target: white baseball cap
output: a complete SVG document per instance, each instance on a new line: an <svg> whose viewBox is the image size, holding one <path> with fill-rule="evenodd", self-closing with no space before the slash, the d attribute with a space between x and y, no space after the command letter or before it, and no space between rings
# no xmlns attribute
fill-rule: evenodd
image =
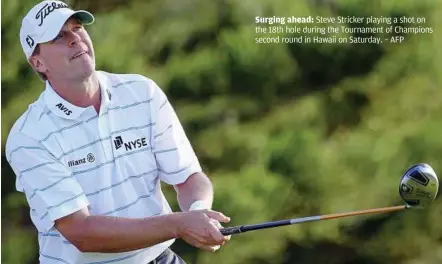
<svg viewBox="0 0 442 264"><path fill-rule="evenodd" d="M59 1L45 0L34 6L26 15L23 19L20 31L20 40L22 47L27 59L32 55L37 44L47 42L53 40L59 33L64 24L70 17L75 16L85 25L92 24L94 21L94 16L87 11L83 10L73 11L66 3Z"/></svg>

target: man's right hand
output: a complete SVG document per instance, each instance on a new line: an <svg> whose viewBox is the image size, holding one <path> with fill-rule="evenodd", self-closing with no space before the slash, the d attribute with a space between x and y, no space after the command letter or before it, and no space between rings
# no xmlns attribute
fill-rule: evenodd
<svg viewBox="0 0 442 264"><path fill-rule="evenodd" d="M178 236L193 246L208 251L215 251L223 244L230 239L230 236L223 236L220 231L221 226L218 222L226 223L230 222L230 218L219 212L208 210L196 210L182 213L177 229Z"/></svg>
<svg viewBox="0 0 442 264"><path fill-rule="evenodd" d="M230 237L224 237L220 231L221 226L220 222L228 223L230 219L221 213L209 210L197 210L188 212L184 212L141 218L129 218L110 216L94 215L90 215L87 206L78 211L55 221L55 226L58 231L78 249L83 252L117 253L130 251L149 247L169 240L175 238L182 238L188 243L199 248L210 251L214 251L220 246L224 244Z"/></svg>

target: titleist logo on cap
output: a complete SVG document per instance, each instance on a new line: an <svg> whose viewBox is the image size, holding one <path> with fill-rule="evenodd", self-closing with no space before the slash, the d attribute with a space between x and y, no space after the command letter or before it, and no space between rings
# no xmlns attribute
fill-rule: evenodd
<svg viewBox="0 0 442 264"><path fill-rule="evenodd" d="M35 18L38 20L40 20L40 24L37 26L41 26L43 23L45 18L52 12L57 9L64 8L70 8L67 4L63 3L59 3L53 2L51 4L47 4L42 7L37 13Z"/></svg>

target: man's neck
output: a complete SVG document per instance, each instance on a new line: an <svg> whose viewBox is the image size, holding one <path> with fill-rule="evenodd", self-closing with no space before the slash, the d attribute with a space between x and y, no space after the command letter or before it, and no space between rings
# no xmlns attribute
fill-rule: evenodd
<svg viewBox="0 0 442 264"><path fill-rule="evenodd" d="M97 76L94 72L93 74L86 79L80 82L66 82L66 80L61 81L54 79L49 80L50 83L54 90L64 99L74 105L80 107L88 107L92 105L95 109L97 113L99 113L101 102L101 93Z"/></svg>

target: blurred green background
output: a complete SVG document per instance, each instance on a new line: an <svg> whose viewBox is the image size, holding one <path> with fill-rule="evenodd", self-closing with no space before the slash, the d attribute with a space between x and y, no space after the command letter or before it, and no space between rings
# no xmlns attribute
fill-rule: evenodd
<svg viewBox="0 0 442 264"><path fill-rule="evenodd" d="M139 73L155 80L170 98L204 168L214 183L216 195L214 207L232 218L230 225L235 225L402 204L398 192L399 180L405 170L414 163L425 162L442 174L442 94L441 90L442 54L442 1L386 0L331 0L275 1L255 0L176 1L144 0L79 0L67 2L76 8L87 9L95 14L97 22L87 28L94 42L98 69L118 73ZM268 263L329 264L442 264L442 202L438 198L432 208L384 215L364 216L285 227L247 233L236 236L217 253L208 253L192 248L179 240L172 248L189 263L234 264ZM407 35L404 43L361 44L255 44L255 16L274 16L344 16L425 17L427 23L422 27L433 27L434 34ZM2 91L2 147L14 122L45 87L25 60L18 37L22 17L36 0L2 0ZM2 148L2 263L38 263L37 235L28 215L29 211L24 195L15 191L15 177L5 159ZM163 185L173 209L178 210L173 188Z"/></svg>

